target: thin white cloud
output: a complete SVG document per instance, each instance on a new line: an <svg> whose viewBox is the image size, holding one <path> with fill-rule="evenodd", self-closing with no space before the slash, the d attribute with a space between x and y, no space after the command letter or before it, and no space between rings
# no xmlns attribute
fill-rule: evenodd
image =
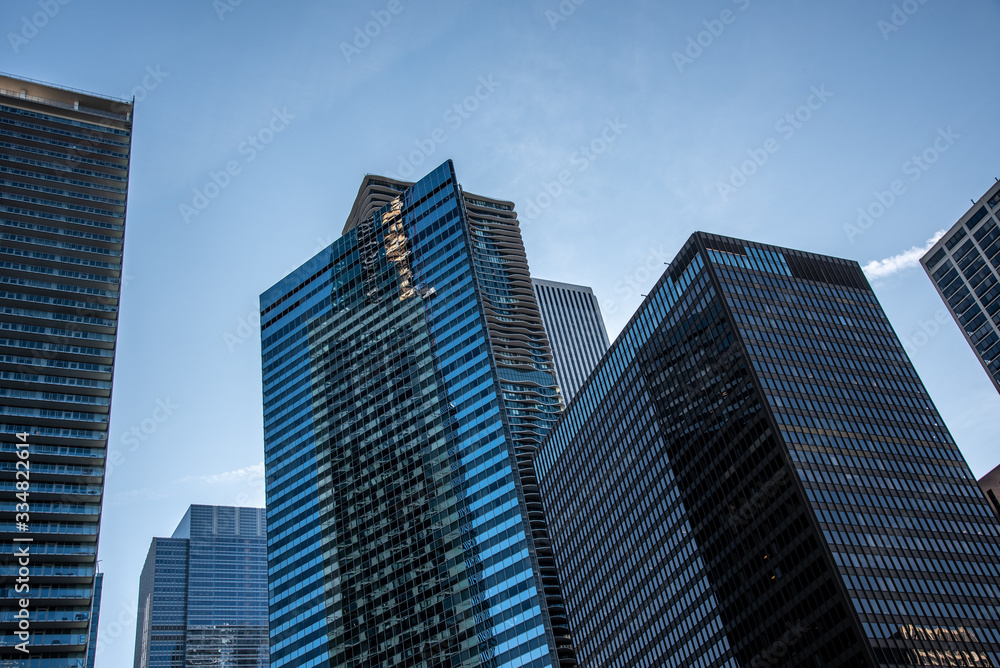
<svg viewBox="0 0 1000 668"><path fill-rule="evenodd" d="M224 484L239 482L247 482L252 489L258 489L252 500L260 499L259 505L263 506L263 482L265 470L264 462L227 472L197 476L189 476L155 487L130 490L109 495L105 499L105 504L111 506L123 506L138 502L157 501L175 496L178 490L182 486L194 483L205 485ZM247 505L242 501L237 501L242 505Z"/></svg>
<svg viewBox="0 0 1000 668"><path fill-rule="evenodd" d="M870 280L885 278L901 271L919 266L919 261L945 234L947 230L939 230L934 236L927 240L926 244L922 247L915 246L908 250L891 257L870 262L863 267L864 272Z"/></svg>
<svg viewBox="0 0 1000 668"><path fill-rule="evenodd" d="M214 474L199 476L188 476L177 481L179 483L185 483L196 482L206 484L211 484L230 483L245 480L249 480L260 479L264 477L264 462L243 468L237 470Z"/></svg>

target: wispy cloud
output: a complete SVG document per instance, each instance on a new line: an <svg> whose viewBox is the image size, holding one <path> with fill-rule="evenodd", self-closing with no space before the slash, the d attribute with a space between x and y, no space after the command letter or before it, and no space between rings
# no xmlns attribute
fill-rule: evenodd
<svg viewBox="0 0 1000 668"><path fill-rule="evenodd" d="M108 495L105 500L106 505L121 506L136 502L154 501L169 498L175 495L180 488L186 485L195 484L205 485L228 484L240 482L246 482L253 488L263 489L263 482L265 470L263 461L258 464L231 471L198 476L188 476L154 487L131 490Z"/></svg>
<svg viewBox="0 0 1000 668"><path fill-rule="evenodd" d="M904 270L917 267L921 258L945 235L946 230L940 230L921 247L915 246L908 250L885 259L873 261L864 265L863 269L869 279L873 280L887 277Z"/></svg>
<svg viewBox="0 0 1000 668"><path fill-rule="evenodd" d="M179 483L185 483L196 482L206 484L222 484L246 480L250 480L263 478L264 474L264 462L232 471L214 474L199 476L188 476L176 481Z"/></svg>

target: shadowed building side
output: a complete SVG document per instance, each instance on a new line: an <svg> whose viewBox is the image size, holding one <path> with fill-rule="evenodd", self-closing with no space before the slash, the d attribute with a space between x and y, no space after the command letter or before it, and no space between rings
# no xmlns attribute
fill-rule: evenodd
<svg viewBox="0 0 1000 668"><path fill-rule="evenodd" d="M774 665L805 667L999 666L1000 528L856 262L699 233L688 241L540 448L537 467L582 665L733 668Z"/></svg>

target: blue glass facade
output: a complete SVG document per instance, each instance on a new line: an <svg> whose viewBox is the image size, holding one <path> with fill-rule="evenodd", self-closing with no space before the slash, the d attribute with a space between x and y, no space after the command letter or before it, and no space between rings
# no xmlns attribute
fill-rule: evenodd
<svg viewBox="0 0 1000 668"><path fill-rule="evenodd" d="M532 514L530 466L525 460L560 410L550 355L519 365L498 363L499 348L548 350L544 335L523 345L497 337L517 290L496 261L496 236L468 210L449 161L347 230L342 237L261 297L272 667L376 665L530 667L575 665L564 622L553 624L561 615L558 580L545 569L544 518ZM522 403L524 388L533 388L540 400Z"/></svg>
<svg viewBox="0 0 1000 668"><path fill-rule="evenodd" d="M268 665L267 591L266 568L266 523L263 509L192 505L171 538L154 538L140 580L134 668L173 668L206 667L263 668Z"/></svg>
<svg viewBox="0 0 1000 668"><path fill-rule="evenodd" d="M688 242L540 450L537 466L582 661L611 666L1000 666L997 604L1000 596L1000 552L997 523L856 263L698 233Z"/></svg>

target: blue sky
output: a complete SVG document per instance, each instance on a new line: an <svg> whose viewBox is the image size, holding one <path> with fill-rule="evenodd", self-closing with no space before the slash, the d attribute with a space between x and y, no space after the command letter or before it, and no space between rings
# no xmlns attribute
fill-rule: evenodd
<svg viewBox="0 0 1000 668"><path fill-rule="evenodd" d="M700 3L587 0L530 0L509 3L403 0L265 3L258 0L182 0L166 3L87 0L6 0L0 9L0 71L110 95L137 98L122 307L111 437L115 463L109 473L101 542L102 568L107 572L100 666L129 666L133 650L134 614L139 571L152 537L169 535L190 503L262 505L262 440L257 295L338 236L364 173L420 176L450 157L466 190L516 201L533 275L594 286L613 337L624 325L661 269L693 230L705 230L870 262L900 257L881 266L873 286L977 476L998 464L995 423L1000 398L992 386L909 250L951 226L1000 174L999 91L994 82L1000 0L870 0L806 3L789 0L715 0ZM860 234L850 228L896 181L904 186ZM934 163L912 161L926 152Z"/></svg>

